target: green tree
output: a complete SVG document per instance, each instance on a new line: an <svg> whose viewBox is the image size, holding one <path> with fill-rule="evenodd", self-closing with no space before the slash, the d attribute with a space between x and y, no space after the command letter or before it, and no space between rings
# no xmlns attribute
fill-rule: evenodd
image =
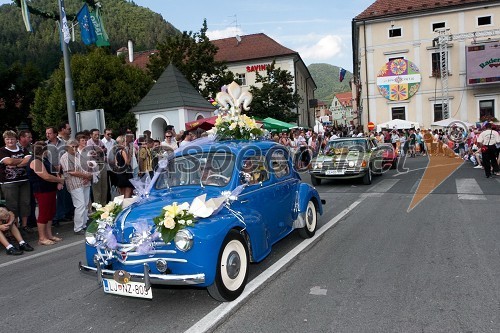
<svg viewBox="0 0 500 333"><path fill-rule="evenodd" d="M87 55L74 55L71 60L71 68L74 85L74 92L77 111L96 109L104 109L106 118L106 126L118 130L125 128L136 129L135 115L128 111L145 96L153 84L151 77L144 71L126 64L122 58L109 54L103 49L95 48ZM62 120L67 118L63 62L60 66L44 84L36 91L35 102L32 109L33 125L36 131L42 133L47 125L58 125Z"/></svg>
<svg viewBox="0 0 500 333"><path fill-rule="evenodd" d="M168 65L172 63L186 78L205 98L214 97L223 85L233 81L234 77L233 73L227 70L227 66L222 62L215 61L215 56L217 53L217 47L211 43L206 34L207 28L206 20L204 19L203 26L200 31L196 33L184 31L181 35L170 36L166 38L165 42L158 45L159 52L150 58L148 69L154 79L158 79Z"/></svg>
<svg viewBox="0 0 500 333"><path fill-rule="evenodd" d="M29 127L29 121L28 117L31 105L34 99L34 89L39 85L42 80L40 71L31 63L22 66L20 62L16 62L7 68L0 68L0 109L2 109L2 116L0 120L0 130L11 129L15 129L24 120Z"/></svg>
<svg viewBox="0 0 500 333"><path fill-rule="evenodd" d="M250 116L262 118L270 117L287 122L297 121L297 113L292 110L297 108L297 105L301 102L301 98L298 93L293 91L293 75L288 71L275 67L275 60L266 68L266 75L262 75L256 71L256 83L261 83L262 87L251 86L249 90L253 94L253 99L251 105L251 109L246 113Z"/></svg>

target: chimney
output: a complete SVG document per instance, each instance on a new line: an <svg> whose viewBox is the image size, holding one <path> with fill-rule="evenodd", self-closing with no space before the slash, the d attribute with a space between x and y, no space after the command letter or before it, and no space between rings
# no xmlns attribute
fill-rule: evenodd
<svg viewBox="0 0 500 333"><path fill-rule="evenodd" d="M132 40L128 40L128 46L129 62L132 63L133 63L134 57L133 44Z"/></svg>

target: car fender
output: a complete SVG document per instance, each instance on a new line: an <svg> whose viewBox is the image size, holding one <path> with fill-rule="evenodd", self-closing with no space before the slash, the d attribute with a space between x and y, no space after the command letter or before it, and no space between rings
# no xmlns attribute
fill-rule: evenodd
<svg viewBox="0 0 500 333"><path fill-rule="evenodd" d="M310 185L306 183L300 183L298 190L298 213L305 213L309 201L312 200L315 204L318 212L321 216L323 214L323 210L322 203L320 196L316 189Z"/></svg>

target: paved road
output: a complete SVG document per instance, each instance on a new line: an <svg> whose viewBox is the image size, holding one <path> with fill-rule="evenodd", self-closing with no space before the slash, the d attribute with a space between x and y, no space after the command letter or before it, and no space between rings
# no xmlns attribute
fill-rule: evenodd
<svg viewBox="0 0 500 333"><path fill-rule="evenodd" d="M484 172L465 163L460 169L444 182L428 197L410 213L406 212L423 170L396 175L392 172L376 179L372 186L366 187L337 182L327 183L319 187L322 197L333 203L358 200L366 195L358 207L333 228L324 233L321 238L295 261L219 326L216 332L480 332L500 332L500 268L499 253L500 225L499 220L500 180L484 179ZM424 158L407 161L411 169L418 169Z"/></svg>
<svg viewBox="0 0 500 333"><path fill-rule="evenodd" d="M211 299L204 289L180 288L154 288L152 301L104 294L91 277L81 275L77 269L77 262L83 259L83 239L73 235L69 224L60 227L65 240L55 247L37 247L34 252L16 258L0 253L0 312L3 316L2 327L21 332L115 331L128 332L182 332L199 327L212 327L218 332L236 331L241 332L381 332L394 331L417 332L458 331L483 332L500 330L500 279L498 206L500 202L500 179L485 179L482 172L466 164L442 184L410 213L406 212L427 161L421 157L406 162L412 171L404 174L393 171L375 179L372 185L341 181L324 183L318 188L327 203L324 214L320 219L319 237L307 244L294 234L278 244L269 258L259 264L251 265L251 281L258 281L298 247L306 247L296 258L285 264L263 285L232 309ZM218 316L223 319L218 324L214 319Z"/></svg>

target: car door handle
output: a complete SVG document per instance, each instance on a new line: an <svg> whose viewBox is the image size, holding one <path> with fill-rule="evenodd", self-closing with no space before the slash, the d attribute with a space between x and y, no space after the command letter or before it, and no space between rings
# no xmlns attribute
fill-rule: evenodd
<svg viewBox="0 0 500 333"><path fill-rule="evenodd" d="M250 200L240 200L240 203L244 204L242 203L246 203Z"/></svg>

